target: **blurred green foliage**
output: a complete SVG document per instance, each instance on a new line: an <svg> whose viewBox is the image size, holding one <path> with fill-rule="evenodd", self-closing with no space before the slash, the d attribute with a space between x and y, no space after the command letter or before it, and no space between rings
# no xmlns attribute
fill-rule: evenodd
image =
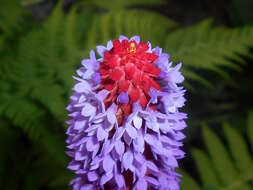
<svg viewBox="0 0 253 190"><path fill-rule="evenodd" d="M191 189L198 190L202 189L207 190L211 189L224 190L249 190L253 189L252 185L253 179L253 158L251 152L253 149L253 122L252 124L253 116L253 112L250 112L248 118L249 122L246 128L247 134L247 138L244 138L235 128L231 127L228 123L224 123L222 127L223 133L225 136L226 144L222 142L222 141L209 127L205 126L202 127L204 141L207 149L207 152L196 148L192 148L192 152L193 158L198 169L201 181L201 186L193 180L191 176L183 172L182 189L183 190ZM247 140L249 140L250 144L249 146Z"/></svg>
<svg viewBox="0 0 253 190"><path fill-rule="evenodd" d="M162 5L166 2L160 0L122 1L104 1L100 0L90 1L80 1L73 5L69 11L63 11L61 0L59 1L48 17L38 22L24 5L37 4L35 1L1 0L0 13L0 154L0 189L68 189L67 185L72 176L66 169L68 160L65 154L64 134L66 127L64 123L67 117L66 107L73 83L72 76L80 64L81 59L88 55L90 49L122 34L129 36L140 35L143 40L152 42L153 46L160 46L171 54L171 59L176 62L183 61L182 71L186 79L186 86L191 93L205 89L215 89L218 83L230 79L231 75L229 71L241 71L244 64L246 64L245 57L252 57L249 47L253 46L253 27L247 26L232 28L221 26L214 26L212 19L207 19L190 26L183 27L178 23L152 10L139 7ZM239 170L243 175L249 171L248 162L252 165L252 161L245 147L245 142L239 134L227 126L223 128L231 147L231 152L237 162L243 161L243 165L235 165L231 162L226 149L216 136L207 127L203 127L204 134L210 158L205 151L196 149L192 152L199 170L203 184L206 189L232 189L226 185L234 181L240 183L242 189L249 189L249 186L235 168ZM203 189L184 171L185 175L182 186L193 190ZM236 155L238 148L241 154L246 156L244 161ZM218 151L224 159L217 158L216 151ZM252 126L249 139L252 143ZM222 166L227 167L226 171L222 170ZM214 150L214 145L221 148ZM230 176L225 175L229 171Z"/></svg>

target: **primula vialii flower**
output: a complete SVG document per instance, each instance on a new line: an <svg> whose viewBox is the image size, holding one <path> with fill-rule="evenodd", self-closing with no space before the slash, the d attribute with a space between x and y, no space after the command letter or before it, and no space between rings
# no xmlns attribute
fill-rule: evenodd
<svg viewBox="0 0 253 190"><path fill-rule="evenodd" d="M71 102L67 108L70 118L67 122L69 126L67 132L68 137L67 142L69 151L67 153L72 159L67 168L75 172L76 177L70 182L74 190L96 190L100 189L119 190L129 189L140 190L154 189L169 190L179 190L180 176L174 171L178 166L177 160L184 157L184 153L180 148L185 135L180 131L186 127L184 120L187 114L180 113L178 109L184 105L185 100L184 96L185 90L177 84L184 82L184 78L179 71L181 64L172 67L168 54L162 53L162 49L158 47L152 49L150 43L140 42L139 36L135 36L129 39L121 35L120 38L113 41L109 41L106 47L97 45L97 53L101 57L97 59L93 50L89 53L91 58L82 60L82 66L77 72L78 77L74 77L76 81L71 98Z"/></svg>

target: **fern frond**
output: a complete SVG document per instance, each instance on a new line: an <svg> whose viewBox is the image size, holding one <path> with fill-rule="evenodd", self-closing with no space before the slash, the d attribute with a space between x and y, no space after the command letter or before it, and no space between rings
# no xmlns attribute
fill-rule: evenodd
<svg viewBox="0 0 253 190"><path fill-rule="evenodd" d="M110 11L116 11L121 10L128 7L139 6L137 5L149 6L154 5L166 3L165 2L164 0L137 0L139 1L133 0L120 0L122 1L115 0L111 0L106 2L106 3L102 0L93 0L91 1L85 2L86 4L89 3L93 5L97 6Z"/></svg>
<svg viewBox="0 0 253 190"><path fill-rule="evenodd" d="M248 46L252 46L253 42L253 28L249 27L237 28L233 29L225 27L212 27L212 20L206 20L198 24L186 28L182 28L174 31L170 33L167 37L165 48L171 53L173 59L179 61L183 61L184 64L183 73L189 70L193 70L197 71L206 70L211 71L220 75L226 78L230 77L229 76L223 67L240 70L240 66L234 63L234 61L241 63L245 61L238 55L250 55L249 51ZM192 80L200 81L196 78L189 78Z"/></svg>
<svg viewBox="0 0 253 190"><path fill-rule="evenodd" d="M205 187L209 187L213 185L217 187L221 186L220 185L213 167L213 165L210 160L206 154L206 153L201 150L195 149L193 149L192 154L198 169L198 171L200 174L201 179L204 186Z"/></svg>
<svg viewBox="0 0 253 190"><path fill-rule="evenodd" d="M38 3L39 3L43 0L21 0L22 5L27 6L32 5Z"/></svg>
<svg viewBox="0 0 253 190"><path fill-rule="evenodd" d="M232 128L231 128L226 122L223 127L226 137L228 141L229 147L236 164L236 166L240 171L243 176L248 176L252 175L253 167L253 162L247 147L245 140Z"/></svg>
<svg viewBox="0 0 253 190"><path fill-rule="evenodd" d="M21 5L19 0L1 0L0 13L0 28L4 33L8 33L11 32L11 29L18 26L19 23L22 18L22 16L21 16L24 12L24 10ZM11 12L12 14L9 13Z"/></svg>
<svg viewBox="0 0 253 190"><path fill-rule="evenodd" d="M245 140L236 130L225 123L223 126L223 130L229 147L229 151L226 147L224 143L222 143L218 136L213 132L206 126L203 127L203 137L207 148L207 152L201 150L195 149L192 152L203 186L201 189L233 190L252 190L253 172L253 160L248 148L249 148ZM251 131L250 121L247 129ZM249 120L252 116L250 112L249 116ZM193 182L189 182L190 186ZM183 185L187 187L187 183Z"/></svg>
<svg viewBox="0 0 253 190"><path fill-rule="evenodd" d="M201 190L201 188L198 184L192 177L182 170L180 170L179 173L183 176L182 179L181 184L180 186L182 190Z"/></svg>
<svg viewBox="0 0 253 190"><path fill-rule="evenodd" d="M214 163L214 166L218 174L222 181L223 185L227 185L232 183L235 179L237 179L236 171L228 154L224 146L219 139L209 128L205 127L203 129L203 133L204 139L206 143L207 149Z"/></svg>
<svg viewBox="0 0 253 190"><path fill-rule="evenodd" d="M16 30L20 30L22 27L21 22L22 24L23 17L25 14L25 12L20 3L20 1L16 0L1 0L0 11L0 48L4 43L6 39L13 35Z"/></svg>
<svg viewBox="0 0 253 190"><path fill-rule="evenodd" d="M43 26L33 30L28 34L19 40L17 51L10 52L8 56L1 55L1 61L6 63L0 65L0 88L1 92L0 97L1 102L0 115L9 119L17 126L22 126L32 139L36 139L41 135L41 131L35 126L39 123L44 122L46 118L50 117L59 122L63 122L66 117L65 106L68 100L68 92L70 91L72 83L72 77L74 65L79 63L80 50L77 50L77 46L74 33L75 27L75 11L71 12L68 16L64 15L61 9L61 3L59 3L49 19Z"/></svg>
<svg viewBox="0 0 253 190"><path fill-rule="evenodd" d="M110 39L118 38L122 34L127 36L140 35L144 41L151 41L153 44L161 46L164 42L164 38L167 34L168 30L173 28L177 25L172 21L158 14L146 11L141 11L129 10L127 11L118 11L97 15L94 17L94 21L88 34L89 38L87 44L87 49L94 48L95 44L104 43Z"/></svg>

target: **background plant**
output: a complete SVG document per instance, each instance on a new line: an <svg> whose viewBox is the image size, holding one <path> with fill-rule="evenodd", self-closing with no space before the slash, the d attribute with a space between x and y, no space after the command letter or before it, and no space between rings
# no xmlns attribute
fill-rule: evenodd
<svg viewBox="0 0 253 190"><path fill-rule="evenodd" d="M0 188L5 189L46 189L68 189L67 184L72 175L66 169L67 159L64 153L65 126L64 122L68 116L65 110L72 87L74 71L80 64L81 59L88 55L88 51L97 44L102 44L109 39L117 38L121 33L130 36L137 34L141 36L143 40L150 41L155 45L159 45L169 52L174 62L184 61L183 73L186 78L186 86L188 90L188 103L186 107L186 112L190 113L187 143L190 147L198 142L198 134L200 123L204 120L210 125L215 126L223 120L233 118L234 123L239 123L244 119L244 114L250 107L250 95L241 97L240 93L250 94L252 78L245 74L245 68L251 68L250 64L252 56L253 34L253 28L250 24L233 27L222 25L217 25L213 19L205 19L191 24L185 25L161 13L161 7L169 7L165 1L148 0L134 1L104 1L100 0L90 1L78 1L73 4L67 4L61 1L56 1L52 9L45 14L46 18L40 18L34 11L50 2L36 1L2 0L0 8L0 142ZM202 150L194 150L193 154L196 161L196 165L208 167L209 162L203 162L207 156ZM205 188L219 188L223 185L215 187L216 183L205 184L205 180L211 178L213 174L202 179ZM215 136L203 126L205 140L210 136ZM185 177L183 184L195 184L191 178ZM245 128L241 126L236 134L240 137L239 132L245 133ZM188 164L192 162L189 158L185 163L185 170L189 171ZM245 98L241 112L237 110L242 102L241 98ZM197 178L196 172L190 175ZM244 189L252 187L248 184ZM234 151L239 147L233 147Z"/></svg>
<svg viewBox="0 0 253 190"><path fill-rule="evenodd" d="M250 112L248 118L248 123L246 127L246 134L247 138L244 138L235 128L231 127L228 123L224 123L222 127L224 135L225 135L226 145L222 141L209 127L205 126L202 127L204 141L207 149L207 151L204 151L197 148L193 148L191 152L199 173L201 181L201 186L185 173L182 184L182 189L193 189L197 190L204 189L230 190L245 189L252 189L253 173L253 161L252 156L250 152L253 148L253 112ZM228 144L228 149L226 146Z"/></svg>

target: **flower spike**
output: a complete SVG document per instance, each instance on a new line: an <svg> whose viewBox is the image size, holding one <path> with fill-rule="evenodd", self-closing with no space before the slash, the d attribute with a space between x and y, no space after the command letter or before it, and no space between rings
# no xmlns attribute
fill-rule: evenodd
<svg viewBox="0 0 253 190"><path fill-rule="evenodd" d="M123 35L121 38L107 42L107 46L97 46L97 52L100 58L96 58L95 52L91 50L89 59L83 59L81 68L77 70L78 77L74 77L76 82L68 109L70 120L66 122L69 126L66 133L68 136L67 141L69 151L66 153L73 159L67 167L77 175L70 183L74 190L86 190L112 189L123 190L127 189L140 190L154 189L167 190L179 190L180 175L174 171L178 166L178 159L184 158L184 153L181 149L182 141L185 137L182 131L186 126L186 114L180 112L179 108L183 107L185 100L184 96L185 90L180 85L184 79L180 71L181 63L173 67L168 54L162 53L162 49L158 47L152 49L150 43L141 42L139 36L134 36L129 39Z"/></svg>

